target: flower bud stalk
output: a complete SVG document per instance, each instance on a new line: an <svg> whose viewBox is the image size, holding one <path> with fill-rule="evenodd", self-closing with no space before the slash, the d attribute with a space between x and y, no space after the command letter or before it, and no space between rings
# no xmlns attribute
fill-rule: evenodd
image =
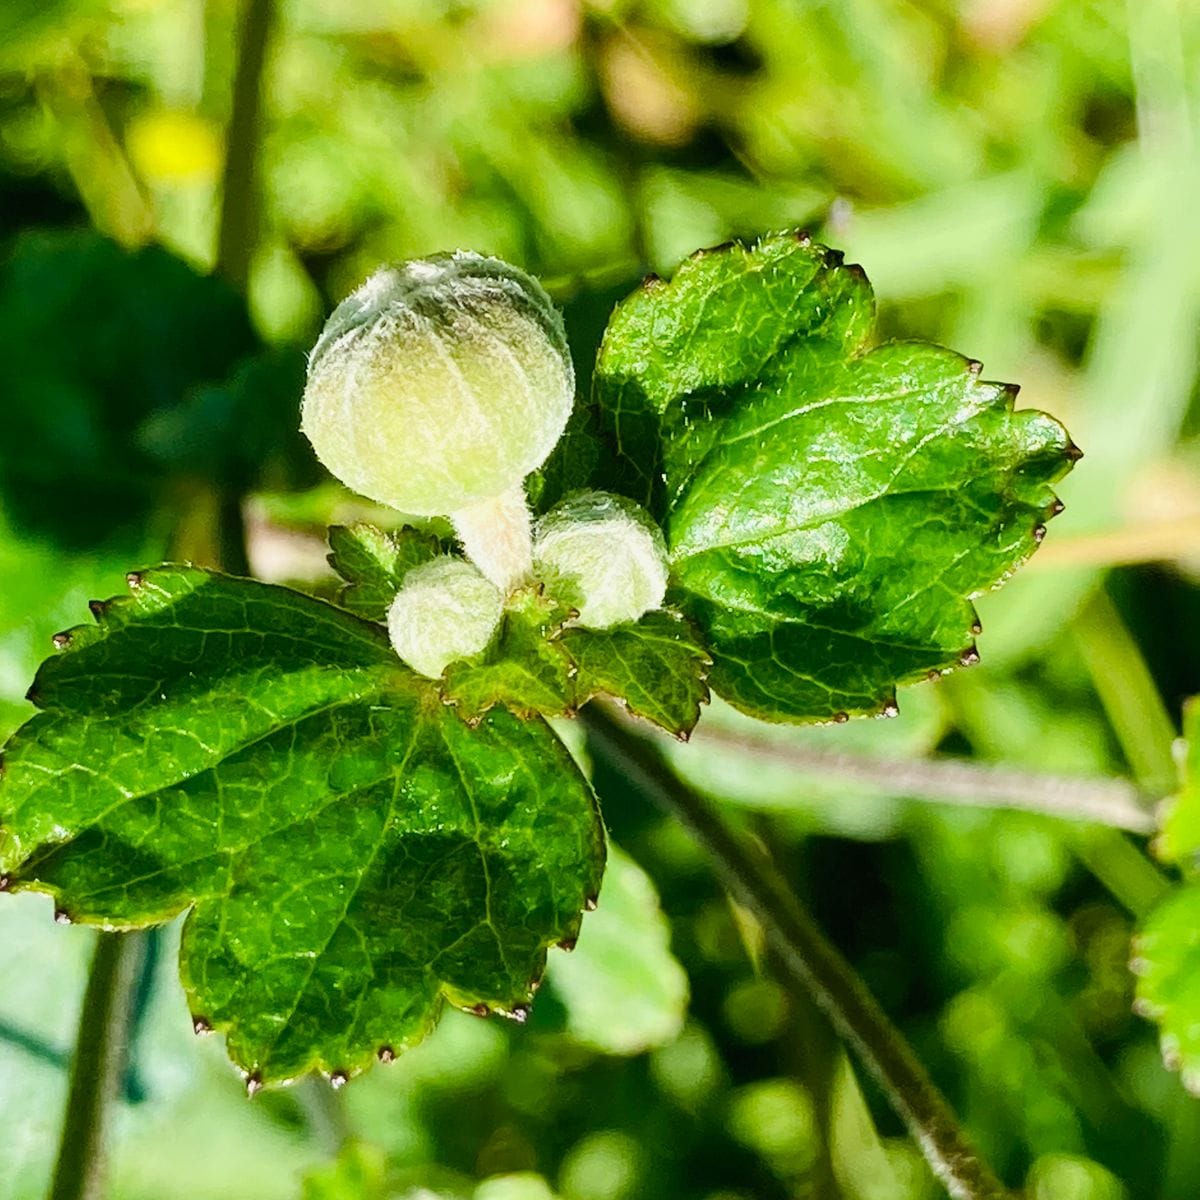
<svg viewBox="0 0 1200 1200"><path fill-rule="evenodd" d="M532 521L522 482L518 482L501 494L470 505L451 514L451 520L467 555L483 575L507 596L530 578L532 571Z"/></svg>

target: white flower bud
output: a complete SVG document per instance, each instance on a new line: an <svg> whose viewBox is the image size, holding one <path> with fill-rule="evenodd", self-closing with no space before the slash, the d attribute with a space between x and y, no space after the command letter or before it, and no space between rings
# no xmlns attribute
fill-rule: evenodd
<svg viewBox="0 0 1200 1200"><path fill-rule="evenodd" d="M453 514L519 488L526 475L542 464L562 434L574 401L574 376L561 318L538 282L502 261L464 251L380 269L334 311L310 357L301 424L323 465L355 491L404 512L419 515Z"/></svg>
<svg viewBox="0 0 1200 1200"><path fill-rule="evenodd" d="M540 519L535 528L533 553L535 574L567 601L579 608L578 624L597 629L638 620L645 612L661 607L667 586L668 560L663 536L648 514L624 498L600 492L586 492L568 498Z"/></svg>
<svg viewBox="0 0 1200 1200"><path fill-rule="evenodd" d="M438 679L449 663L478 653L485 649L496 631L503 613L503 599L499 590L469 562L449 556L443 556L412 569L405 576L388 613L388 631L393 646L400 658L421 675Z"/></svg>

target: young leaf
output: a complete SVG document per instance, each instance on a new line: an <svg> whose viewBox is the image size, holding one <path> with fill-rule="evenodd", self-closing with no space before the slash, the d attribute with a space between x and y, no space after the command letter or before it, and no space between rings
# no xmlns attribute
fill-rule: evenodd
<svg viewBox="0 0 1200 1200"><path fill-rule="evenodd" d="M699 720L700 706L710 698L705 676L712 661L690 624L677 613L663 610L648 612L637 622L603 630L567 629L561 641L579 669L575 681L578 705L598 694L607 694L622 700L634 715L648 719L679 738L686 738Z"/></svg>
<svg viewBox="0 0 1200 1200"><path fill-rule="evenodd" d="M379 627L287 589L188 568L167 567L131 576L132 596L92 606L100 624L59 635L65 651L41 667L30 695L42 710L10 740L0 781L0 875L6 888L49 892L64 918L122 929L158 923L190 907L179 958L183 981L198 1027L226 1030L230 1054L254 1085L315 1069L346 1075L419 1039L432 1025L442 1002L522 1017L552 944L576 935L584 902L598 889L603 862L602 834L591 790L549 727L496 709L473 731L443 704L434 687L402 666Z"/></svg>
<svg viewBox="0 0 1200 1200"><path fill-rule="evenodd" d="M481 657L449 665L443 678L442 694L471 723L496 704L503 704L518 715L570 715L595 696L605 694L623 702L633 714L644 718L685 740L699 719L700 705L710 698L705 680L710 659L692 626L676 612L652 611L636 622L598 630L563 625L572 613L542 591L530 587L510 600L499 638Z"/></svg>
<svg viewBox="0 0 1200 1200"><path fill-rule="evenodd" d="M1050 488L1078 454L1061 426L1041 412L1013 412L1014 387L981 381L979 365L933 344L903 343L870 348L874 300L863 271L803 237L785 234L692 256L669 283L652 278L617 309L606 334L596 374L597 396L610 437L626 467L626 490L660 518L671 552L674 601L696 621L713 654L712 688L745 712L770 719L803 720L882 711L893 703L895 685L976 660L972 597L1002 581L1033 551L1059 506Z"/></svg>
<svg viewBox="0 0 1200 1200"><path fill-rule="evenodd" d="M501 703L520 716L562 715L575 711L574 667L557 636L570 612L537 586L521 590L509 600L499 635L493 645L476 659L452 663L445 671L442 690L444 699L455 706L464 720L473 723L493 706Z"/></svg>
<svg viewBox="0 0 1200 1200"><path fill-rule="evenodd" d="M330 551L328 558L330 565L347 583L338 596L339 604L367 621L383 622L405 574L414 567L437 557L444 549L440 540L431 534L409 527L390 533L365 522L350 526L331 526L328 532Z"/></svg>

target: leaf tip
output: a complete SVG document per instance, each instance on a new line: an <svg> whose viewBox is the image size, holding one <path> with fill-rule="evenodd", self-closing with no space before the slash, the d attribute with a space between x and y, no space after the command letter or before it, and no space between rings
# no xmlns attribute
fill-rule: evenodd
<svg viewBox="0 0 1200 1200"><path fill-rule="evenodd" d="M966 359L966 372L973 378L979 378L983 369L983 365L981 361L973 359Z"/></svg>
<svg viewBox="0 0 1200 1200"><path fill-rule="evenodd" d="M192 1025L193 1033L198 1036L210 1035L213 1031L213 1027L207 1019L201 1016L193 1016Z"/></svg>
<svg viewBox="0 0 1200 1200"><path fill-rule="evenodd" d="M897 702L894 698L888 701L878 710L878 717L885 719L892 719L899 716L899 707Z"/></svg>
<svg viewBox="0 0 1200 1200"><path fill-rule="evenodd" d="M261 1075L256 1071L246 1074L245 1079L245 1090L248 1098L252 1098L260 1092L264 1088L264 1083Z"/></svg>
<svg viewBox="0 0 1200 1200"><path fill-rule="evenodd" d="M92 599L88 603L88 607L92 615L98 623L102 623L108 612L111 602Z"/></svg>
<svg viewBox="0 0 1200 1200"><path fill-rule="evenodd" d="M589 895L585 898L584 905L584 911L591 912L595 911L598 905L598 895L594 893Z"/></svg>
<svg viewBox="0 0 1200 1200"><path fill-rule="evenodd" d="M849 713L845 711L839 711L833 714L832 721L836 724L844 724L848 722L850 718Z"/></svg>
<svg viewBox="0 0 1200 1200"><path fill-rule="evenodd" d="M967 667L975 665L980 662L980 656L976 647L972 645L964 650L960 655L958 660L961 667Z"/></svg>
<svg viewBox="0 0 1200 1200"><path fill-rule="evenodd" d="M806 248L812 246L812 240L810 232L806 229L795 229L793 232L793 237L801 247Z"/></svg>
<svg viewBox="0 0 1200 1200"><path fill-rule="evenodd" d="M57 908L54 912L53 920L60 925L69 925L73 923L71 915L64 908Z"/></svg>
<svg viewBox="0 0 1200 1200"><path fill-rule="evenodd" d="M502 1014L508 1018L519 1024L524 1024L528 1019L531 1012L531 1006L525 1003L521 1003L513 1006L511 1010L506 1011Z"/></svg>
<svg viewBox="0 0 1200 1200"><path fill-rule="evenodd" d="M559 949L567 953L573 952L577 944L577 938L572 936L561 938L556 945Z"/></svg>
<svg viewBox="0 0 1200 1200"><path fill-rule="evenodd" d="M377 1060L383 1064L390 1064L395 1061L396 1055L395 1050L389 1045L384 1045L379 1048L376 1054Z"/></svg>
<svg viewBox="0 0 1200 1200"><path fill-rule="evenodd" d="M126 574L126 581L127 585L131 591L136 591L144 584L144 576L142 572L138 571L131 571Z"/></svg>
<svg viewBox="0 0 1200 1200"><path fill-rule="evenodd" d="M479 1002L470 1007L467 1011L476 1016L482 1018L488 1018L491 1014L491 1009L489 1005L483 1002Z"/></svg>
<svg viewBox="0 0 1200 1200"><path fill-rule="evenodd" d="M1033 526L1032 533L1032 538L1036 544L1041 544L1045 537L1048 529L1044 523L1038 522Z"/></svg>
<svg viewBox="0 0 1200 1200"><path fill-rule="evenodd" d="M1047 511L1047 519L1055 517L1061 514L1065 509L1065 505L1063 501L1056 496L1053 500Z"/></svg>
<svg viewBox="0 0 1200 1200"><path fill-rule="evenodd" d="M1069 439L1063 452L1064 457L1073 463L1078 461L1084 457L1084 453L1073 440Z"/></svg>
<svg viewBox="0 0 1200 1200"><path fill-rule="evenodd" d="M970 627L970 631L973 636L977 637L982 634L983 630L982 623L977 615L973 619Z"/></svg>
<svg viewBox="0 0 1200 1200"><path fill-rule="evenodd" d="M665 286L664 280L656 272L649 272L642 280L640 286L644 292L650 292L656 290L661 287Z"/></svg>
<svg viewBox="0 0 1200 1200"><path fill-rule="evenodd" d="M11 885L11 877L5 873L4 875L0 875L0 893L7 892Z"/></svg>
<svg viewBox="0 0 1200 1200"><path fill-rule="evenodd" d="M51 639L53 644L56 649L63 650L70 646L72 639L72 634L68 631L61 631L54 634Z"/></svg>
<svg viewBox="0 0 1200 1200"><path fill-rule="evenodd" d="M348 1072L344 1070L335 1070L329 1077L329 1084L333 1090L340 1090L348 1082L350 1077Z"/></svg>

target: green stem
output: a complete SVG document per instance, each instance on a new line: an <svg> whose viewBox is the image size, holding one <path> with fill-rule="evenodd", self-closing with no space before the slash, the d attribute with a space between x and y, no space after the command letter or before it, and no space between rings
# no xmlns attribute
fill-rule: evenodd
<svg viewBox="0 0 1200 1200"><path fill-rule="evenodd" d="M1136 642L1107 593L1099 591L1092 596L1075 621L1073 634L1097 693L1136 779L1148 790L1161 796L1173 792L1179 784L1172 750L1176 731L1144 658Z"/></svg>
<svg viewBox="0 0 1200 1200"><path fill-rule="evenodd" d="M238 45L238 57L234 76L231 111L226 133L226 156L218 231L217 270L241 291L245 292L256 234L257 218L257 148L261 129L262 77L273 14L272 0L245 0Z"/></svg>
<svg viewBox="0 0 1200 1200"><path fill-rule="evenodd" d="M97 939L79 1021L57 1161L48 1200L98 1200L102 1187L106 1110L123 1073L127 1049L127 1002L132 986L141 938L125 933L100 933Z"/></svg>
<svg viewBox="0 0 1200 1200"><path fill-rule="evenodd" d="M738 838L711 808L675 776L655 749L600 706L593 703L582 713L596 751L692 834L708 853L718 875L731 896L755 915L789 980L807 990L882 1089L911 1132L930 1165L954 1200L1006 1200L1008 1194L958 1125L957 1119L898 1029L891 1022L849 964L829 942L768 861Z"/></svg>

